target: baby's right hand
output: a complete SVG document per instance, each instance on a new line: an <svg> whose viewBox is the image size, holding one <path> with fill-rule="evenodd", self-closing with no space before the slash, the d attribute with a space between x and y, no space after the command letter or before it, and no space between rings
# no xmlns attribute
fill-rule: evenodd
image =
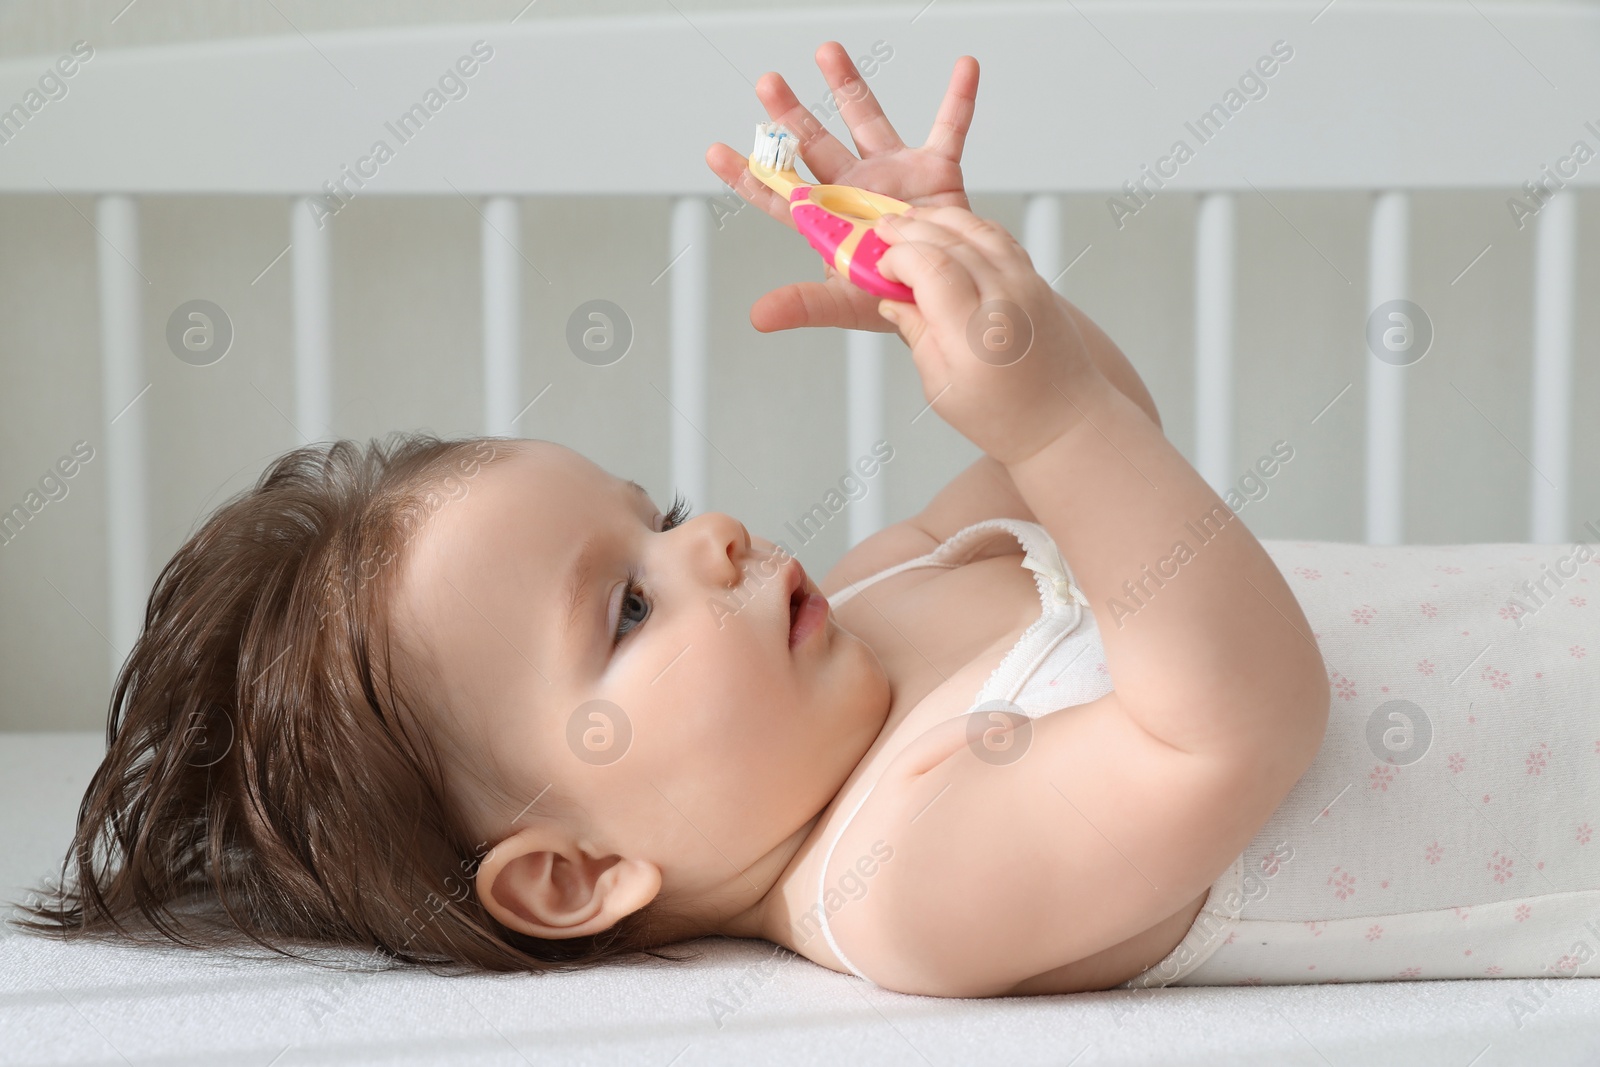
<svg viewBox="0 0 1600 1067"><path fill-rule="evenodd" d="M874 229L890 247L877 263L881 275L911 287L917 303L881 300L878 311L895 323L910 349L922 380L925 397L948 423L1002 464L1016 464L1042 449L1084 417L1074 402L1100 372L1088 354L1076 324L1063 312L1049 284L1036 272L1026 251L1004 227L957 206L938 206L880 218Z"/></svg>

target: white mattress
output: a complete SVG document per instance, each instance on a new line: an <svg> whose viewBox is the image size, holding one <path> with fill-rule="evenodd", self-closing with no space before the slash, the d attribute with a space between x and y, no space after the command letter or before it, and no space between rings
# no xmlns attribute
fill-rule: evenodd
<svg viewBox="0 0 1600 1067"><path fill-rule="evenodd" d="M471 1065L634 1062L657 1065L842 1063L939 1064L970 1062L1074 1064L1259 1062L1274 1064L1391 1064L1487 1067L1507 1063L1600 1064L1600 984L1587 980L1416 982L1293 987L1165 989L1149 995L1123 991L1050 997L957 1001L905 996L878 990L757 942L705 940L703 960L689 964L617 965L576 975L446 978L409 970L352 978L296 961L241 961L188 951L68 945L12 933L0 942L0 1064L167 1064L458 1063ZM0 734L0 884L9 899L60 860L79 797L101 749L96 734Z"/></svg>

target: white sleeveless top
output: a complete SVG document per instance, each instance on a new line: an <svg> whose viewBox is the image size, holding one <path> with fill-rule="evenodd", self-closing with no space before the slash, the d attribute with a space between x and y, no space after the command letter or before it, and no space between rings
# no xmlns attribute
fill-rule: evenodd
<svg viewBox="0 0 1600 1067"><path fill-rule="evenodd" d="M1329 671L1333 695L1326 737L1311 766L1243 851L1216 880L1183 942L1123 987L1574 975L1600 969L1600 842L1590 843L1600 825L1600 672L1590 665L1600 654L1600 573L1586 547L1512 544L1398 546L1261 540L1302 606ZM972 708L998 698L1031 718L1095 699L1112 690L1094 614L1042 524L995 518L960 530L931 552L864 579L829 598L835 607L891 574L922 566L956 567L1000 532L1020 540L1039 589L1042 611L974 697ZM829 930L823 890L837 835L825 853L818 885L820 927L840 962L861 978ZM865 794L841 826L841 835L866 800Z"/></svg>

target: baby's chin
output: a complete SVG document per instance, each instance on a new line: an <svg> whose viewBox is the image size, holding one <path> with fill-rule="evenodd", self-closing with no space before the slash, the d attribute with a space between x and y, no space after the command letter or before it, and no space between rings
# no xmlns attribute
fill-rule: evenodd
<svg viewBox="0 0 1600 1067"><path fill-rule="evenodd" d="M875 650L866 642L840 624L834 639L840 645L848 644L858 661L856 668L860 675L853 680L855 692L865 694L876 694L877 698L864 704L867 720L874 725L873 740L886 722L892 705L892 691L887 671Z"/></svg>
<svg viewBox="0 0 1600 1067"><path fill-rule="evenodd" d="M886 671L881 660L870 644L846 626L838 621L836 616L830 611L827 624L836 630L833 636L835 654L848 651L860 657L863 661L861 668L864 681L877 680L886 686L888 680Z"/></svg>

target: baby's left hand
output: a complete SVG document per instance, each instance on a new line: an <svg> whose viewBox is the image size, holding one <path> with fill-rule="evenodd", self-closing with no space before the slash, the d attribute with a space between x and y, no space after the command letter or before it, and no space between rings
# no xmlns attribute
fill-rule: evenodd
<svg viewBox="0 0 1600 1067"><path fill-rule="evenodd" d="M803 107L780 74L767 73L757 82L757 91L771 119L782 123L800 138L799 155L819 184L847 184L900 199L917 206L968 206L959 162L974 110L978 75L977 60L963 55L956 62L947 92L925 144L914 149L904 144L841 44L831 40L818 48L815 58L831 87L860 155L859 159ZM825 281L787 284L762 296L751 308L751 324L762 333L811 325L893 333L896 328L878 313L879 298L855 286L825 263ZM775 218L794 229L787 202L748 173L746 153L719 142L708 149L706 161L722 180Z"/></svg>

